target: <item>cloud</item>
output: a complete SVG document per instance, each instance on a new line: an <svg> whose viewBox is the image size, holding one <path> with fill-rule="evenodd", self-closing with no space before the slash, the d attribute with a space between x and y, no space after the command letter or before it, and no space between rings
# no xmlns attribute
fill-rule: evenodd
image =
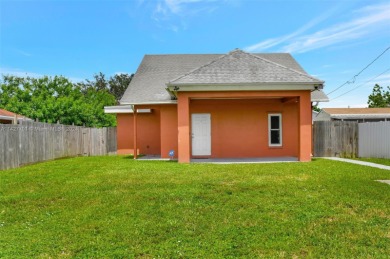
<svg viewBox="0 0 390 259"><path fill-rule="evenodd" d="M268 39L264 41L258 43L244 48L244 50L251 52L252 51L261 51L267 49L285 42L303 33L316 25L330 17L336 10L336 7L318 17L310 21L297 30L287 35L271 39Z"/></svg>
<svg viewBox="0 0 390 259"><path fill-rule="evenodd" d="M165 4L171 13L179 15L180 14L182 14L188 12L187 6L192 4L199 3L207 3L214 2L217 0L164 0L163 3L165 3Z"/></svg>
<svg viewBox="0 0 390 259"><path fill-rule="evenodd" d="M302 53L316 49L334 45L366 37L375 33L379 32L385 28L386 30L390 25L390 3L382 4L367 6L352 12L354 14L354 18L348 21L334 25L318 31L304 35L301 35L322 21L330 17L332 12L311 21L293 33L273 39L269 39L245 48L248 51L256 51L268 49L275 46L280 46L278 51L285 52L291 52ZM282 43L287 43L283 45Z"/></svg>
<svg viewBox="0 0 390 259"><path fill-rule="evenodd" d="M174 32L178 32L181 30L185 30L187 26L186 22L184 20L189 17L198 15L200 13L210 13L217 9L216 3L221 1L213 0L158 0L153 10L151 17L157 24L160 28L164 28L170 30Z"/></svg>

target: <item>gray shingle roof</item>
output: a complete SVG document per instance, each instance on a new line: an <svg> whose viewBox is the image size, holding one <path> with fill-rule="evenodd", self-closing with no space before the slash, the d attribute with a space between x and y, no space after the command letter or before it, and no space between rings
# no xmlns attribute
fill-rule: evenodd
<svg viewBox="0 0 390 259"><path fill-rule="evenodd" d="M320 89L318 90L312 91L311 94L311 101L314 102L328 102L329 100L328 96L321 90Z"/></svg>
<svg viewBox="0 0 390 259"><path fill-rule="evenodd" d="M322 84L323 82L304 73L271 61L260 56L256 56L239 50L235 50L214 60L196 69L169 82L170 85L186 85L209 84L242 84L265 83L315 83Z"/></svg>
<svg viewBox="0 0 390 259"><path fill-rule="evenodd" d="M230 59L235 60L235 55L227 55L242 52L246 55L238 55L237 62L241 65L259 73L263 72L255 66L258 65L267 70L268 77L287 81L287 77L292 78L297 82L300 80L307 80L304 82L322 83L322 82L308 75L289 53L262 53L250 54L240 51L234 51L226 55L218 54L184 54L162 55L145 55L129 86L125 92L120 102L122 104L165 102L171 102L171 98L169 94L166 90L166 84L176 78L181 78L183 83L186 74L198 68L203 67L197 72L207 72L207 79L213 78L209 65L222 61L224 65L223 68L231 71L234 67L228 64ZM276 75L271 76L271 72L269 67L286 74L286 76ZM251 78L245 80L245 76L240 76L239 80L249 82ZM249 61L252 65L245 65L245 61ZM192 74L190 79L195 81ZM216 77L228 79L226 75L225 77Z"/></svg>

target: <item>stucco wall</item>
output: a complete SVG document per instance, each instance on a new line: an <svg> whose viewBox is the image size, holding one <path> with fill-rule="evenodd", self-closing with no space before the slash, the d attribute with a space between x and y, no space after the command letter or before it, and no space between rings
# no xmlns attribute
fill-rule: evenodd
<svg viewBox="0 0 390 259"><path fill-rule="evenodd" d="M175 157L179 157L179 162L189 162L191 155L191 113L211 113L212 157L218 158L239 157L257 157L290 156L298 157L302 161L310 161L311 147L311 112L310 91L265 91L263 92L231 92L227 93L217 92L200 93L196 92L188 92L180 93L177 105L170 105L138 106L137 109L152 109L152 114L145 114L139 113L137 119L138 129L137 146L140 154L159 154L164 158L168 158L168 151L175 150ZM118 154L133 154L133 130L133 114L118 114ZM282 113L282 129L283 143L282 147L269 147L268 142L268 113Z"/></svg>
<svg viewBox="0 0 390 259"><path fill-rule="evenodd" d="M160 111L157 109L153 109L151 113L138 113L137 116L137 144L138 154L145 154L156 155L160 154ZM133 154L134 142L133 143L134 135L134 123L133 114L117 114L117 140L118 154Z"/></svg>
<svg viewBox="0 0 390 259"><path fill-rule="evenodd" d="M234 152L234 157L275 156L297 156L300 161L310 161L311 157L311 127L312 129L311 121L312 117L311 110L310 91L306 90L300 91L265 91L213 92L178 92L178 131L179 155L179 162L186 163L190 161L191 157L191 128L190 113L197 112L213 113L219 123L214 126L212 122L212 157L220 157L227 156L231 157ZM259 136L268 132L264 122L267 118L264 114L280 112L283 114L283 147L264 147L264 143L267 143L269 137L263 138ZM219 107L211 103L223 99L228 102L241 102L239 105ZM211 102L202 108L202 104L196 104L196 102L208 102L207 99ZM233 119L227 121L219 118L226 116L229 120L229 114ZM254 125L249 129L245 129L244 125ZM220 127L217 134L216 127ZM249 116L244 116L246 112ZM258 111L255 115L254 110ZM263 109L263 115L260 113Z"/></svg>
<svg viewBox="0 0 390 259"><path fill-rule="evenodd" d="M133 154L133 118L132 114L117 114L117 154Z"/></svg>
<svg viewBox="0 0 390 259"><path fill-rule="evenodd" d="M242 100L190 100L190 113L210 113L211 117L211 158L250 157L298 156L298 105L294 102L283 103L278 99L260 99ZM282 135L283 143L282 147L269 147L268 140L268 113L282 113Z"/></svg>
<svg viewBox="0 0 390 259"><path fill-rule="evenodd" d="M161 134L161 158L168 158L169 156L168 154L170 150L174 150L175 155L174 156L176 159L178 156L178 135L177 112L177 105L161 105L160 108L161 122L160 120Z"/></svg>

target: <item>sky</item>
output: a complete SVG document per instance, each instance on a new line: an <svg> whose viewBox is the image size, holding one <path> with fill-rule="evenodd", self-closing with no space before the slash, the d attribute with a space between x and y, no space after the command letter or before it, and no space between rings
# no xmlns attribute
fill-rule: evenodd
<svg viewBox="0 0 390 259"><path fill-rule="evenodd" d="M320 103L319 107L367 107L368 96L376 82L384 87L390 86L390 1L372 0L367 1L351 0L306 0L302 1L286 0L142 0L86 0L82 1L70 0L66 1L0 0L0 73L24 76L62 75L76 82L91 78L100 71L108 77L120 73L135 73L142 59L145 54L219 53L225 54L236 48L253 53L268 52L289 52L309 74L325 81L324 92L329 93L330 103Z"/></svg>

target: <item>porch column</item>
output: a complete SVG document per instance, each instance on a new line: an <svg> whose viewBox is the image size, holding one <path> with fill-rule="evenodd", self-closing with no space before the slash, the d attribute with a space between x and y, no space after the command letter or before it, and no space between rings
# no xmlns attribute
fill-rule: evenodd
<svg viewBox="0 0 390 259"><path fill-rule="evenodd" d="M133 147L134 159L137 159L137 110L135 104L133 107L133 125L134 129L133 130L134 134L133 138Z"/></svg>
<svg viewBox="0 0 390 259"><path fill-rule="evenodd" d="M189 97L185 94L179 94L178 99L178 155L178 163L190 163L190 133L189 102Z"/></svg>
<svg viewBox="0 0 390 259"><path fill-rule="evenodd" d="M312 123L311 119L312 115L311 106L310 92L300 94L299 103L299 161L307 162L311 160L311 155L312 133Z"/></svg>

